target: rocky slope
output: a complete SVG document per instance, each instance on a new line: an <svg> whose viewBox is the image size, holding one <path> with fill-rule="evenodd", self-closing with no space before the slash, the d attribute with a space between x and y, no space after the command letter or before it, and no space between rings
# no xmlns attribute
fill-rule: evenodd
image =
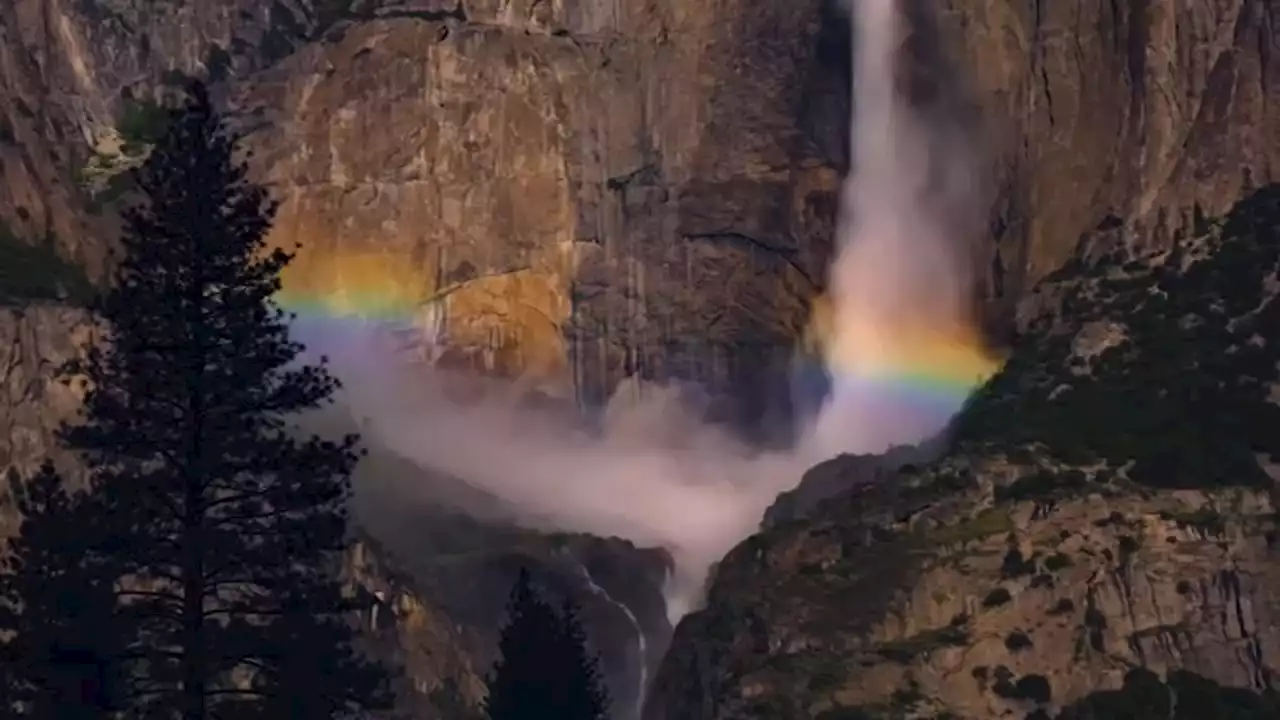
<svg viewBox="0 0 1280 720"><path fill-rule="evenodd" d="M1025 334L1004 369L975 398L953 427L955 445L945 458L829 499L808 518L778 525L738 546L720 565L705 609L680 623L645 717L672 720L750 717L788 718L1015 717L1049 713L1121 682L1131 669L1186 670L1230 687L1271 690L1279 660L1280 579L1276 562L1276 439L1280 312L1280 186L1270 186L1237 205L1224 221L1203 220L1169 251L1147 252L1118 226L1088 236L1075 260L1037 286L1038 312L1027 308Z"/></svg>

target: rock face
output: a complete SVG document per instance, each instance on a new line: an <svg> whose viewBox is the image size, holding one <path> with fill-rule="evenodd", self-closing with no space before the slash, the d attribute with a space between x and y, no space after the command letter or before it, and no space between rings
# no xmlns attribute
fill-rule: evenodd
<svg viewBox="0 0 1280 720"><path fill-rule="evenodd" d="M37 93L18 87L1 90L47 112L60 136L17 116L24 147L46 147L42 137L71 148L65 157L36 162L70 199L51 214L72 216L85 191L65 180L113 145L130 98L145 98L182 73L212 75L250 133L260 172L284 202L275 238L307 247L289 282L302 294L338 295L335 266L364 263L394 285L409 305L442 305L452 343L470 351L467 361L569 393L604 399L612 382L631 372L702 379L719 390L756 386L771 364L784 361L824 262L842 153L844 84L828 70L817 1L800 12L783 3L761 9L732 2L692 10L671 1L625 7L590 3L542 5L376 1L247 3L233 0L155 4L122 0L40 3L5 0L11 37L35 38L12 48ZM39 217L19 225L27 235L45 231ZM36 212L13 198L14 216ZM59 236L85 237L59 226Z"/></svg>
<svg viewBox="0 0 1280 720"><path fill-rule="evenodd" d="M1043 312L1027 314L1028 330L1007 364L956 420L949 456L925 468L902 468L895 476L822 502L809 519L781 523L741 544L719 565L705 609L679 624L645 718L679 720L742 717L799 718L1004 717L1054 711L1103 688L1119 687L1129 669L1188 670L1228 686L1273 691L1279 658L1275 624L1280 608L1280 575L1276 571L1276 421L1279 350L1271 340L1280 324L1280 186L1270 186L1241 203L1222 221L1204 221L1173 250L1142 252L1140 239L1114 229L1084 244L1112 250L1075 260L1037 286ZM849 458L846 470L858 473L864 462Z"/></svg>
<svg viewBox="0 0 1280 720"><path fill-rule="evenodd" d="M56 376L59 369L67 362L75 359L94 335L84 312L54 305L33 305L22 308L0 308L0 427L0 478L12 468L24 474L33 472L53 449L50 441L58 425L78 412L80 400L75 384L60 381ZM56 451L52 453L55 460L64 459Z"/></svg>
<svg viewBox="0 0 1280 720"><path fill-rule="evenodd" d="M619 720L638 717L636 709L672 634L662 592L672 561L664 551L640 549L626 541L583 535L545 533L520 528L496 515L482 520L472 515L439 505L415 504L402 493L369 492L370 485L385 480L388 467L374 468L379 477L358 478L355 518L410 578L414 596L438 609L456 628L455 651L463 654L477 674L483 676L496 658L498 631L505 624L509 592L521 567L529 569L537 585L556 604L570 598L578 607L591 650L596 653ZM446 652L433 641L425 644L433 654ZM435 497L451 494L441 488L434 488ZM420 483L442 482L424 475Z"/></svg>
<svg viewBox="0 0 1280 720"><path fill-rule="evenodd" d="M989 128L999 200L993 222L993 240L984 250L990 294L1014 299L1069 258L1080 236L1110 219L1122 218L1151 244L1168 244L1177 233L1189 228L1196 206L1209 214L1222 214L1245 192L1273 179L1280 143L1267 129L1275 122L1276 106L1267 100L1278 88L1274 5L1266 0L1227 0L1200 3L1164 0L1124 3L1089 2L1072 3L948 0L939 4L938 33L967 70Z"/></svg>
<svg viewBox="0 0 1280 720"><path fill-rule="evenodd" d="M27 238L54 233L67 255L97 265L111 224L88 215L83 169L117 143L130 98L147 98L185 73L214 77L250 131L260 170L284 201L276 239L307 246L291 284L325 298L341 292L335 266L363 263L410 306L437 305L466 361L598 402L623 375L680 375L761 402L760 381L786 359L829 252L836 188L845 162L849 32L834 3L718 3L693 9L663 0L625 7L593 2L559 4L400 0L145 3L134 0L3 0L5 127L0 136L0 214ZM1069 257L1081 234L1116 216L1159 244L1186 226L1197 204L1212 215L1270 176L1278 143L1266 133L1276 111L1264 100L1276 79L1272 8L1266 0L1063 5L995 1L912 3L914 31L906 54L954 62L987 127L996 201L992 233L976 250L991 318L1007 323L1022 292ZM920 99L939 92L937 77L919 71L907 81Z"/></svg>
<svg viewBox="0 0 1280 720"><path fill-rule="evenodd" d="M478 705L483 695L483 685L478 668L466 653L452 618L426 601L414 581L396 568L393 561L377 542L363 536L350 549L342 565L342 573L350 593L364 609L358 617L364 651L403 672L394 679L399 709L408 712L411 717L429 717Z"/></svg>

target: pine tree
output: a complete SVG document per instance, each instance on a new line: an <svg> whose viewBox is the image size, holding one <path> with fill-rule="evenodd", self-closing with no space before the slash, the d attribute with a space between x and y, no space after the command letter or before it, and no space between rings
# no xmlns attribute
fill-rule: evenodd
<svg viewBox="0 0 1280 720"><path fill-rule="evenodd" d="M335 571L339 554L346 544L349 477L359 456L355 435L337 441L301 437L293 417L329 402L338 384L323 367L296 363L302 347L288 338L289 317L272 303L291 254L267 248L264 239L276 209L264 190L246 180L246 167L237 154L237 139L214 111L204 85L193 83L185 106L170 111L169 126L134 179L146 200L124 214L123 251L107 289L92 308L104 324L105 337L74 370L87 378L84 422L64 429L63 441L81 455L90 472L90 502L111 536L110 550L124 569L117 597L132 634L128 697L131 716L154 718L346 718L389 705L385 672L357 655Z"/></svg>
<svg viewBox="0 0 1280 720"><path fill-rule="evenodd" d="M577 608L572 602L566 599L562 606L560 618L560 637L558 645L564 654L566 667L576 671L563 675L565 708L565 717L598 719L608 717L609 699L604 689L604 680L599 670L597 658L588 652L586 636L580 621Z"/></svg>
<svg viewBox="0 0 1280 720"><path fill-rule="evenodd" d="M38 474L24 483L12 469L8 478L10 494L22 519L18 532L9 546L0 577L0 627L8 637L0 649L0 697L5 717L75 720L104 717L116 704L127 633L116 609L113 584L118 574L110 564L111 558L102 554L102 527L81 496L70 495L51 464L45 463Z"/></svg>
<svg viewBox="0 0 1280 720"><path fill-rule="evenodd" d="M567 602L560 614L535 590L528 569L522 568L511 594L508 606L508 620L499 640L500 657L489 677L485 707L489 720L605 720L608 716L608 699L601 682L596 660L587 650L584 635L572 605Z"/></svg>

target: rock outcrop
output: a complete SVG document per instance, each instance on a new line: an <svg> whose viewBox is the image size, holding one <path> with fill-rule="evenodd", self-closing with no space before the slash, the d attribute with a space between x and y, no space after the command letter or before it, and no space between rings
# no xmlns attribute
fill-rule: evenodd
<svg viewBox="0 0 1280 720"><path fill-rule="evenodd" d="M943 460L826 500L809 519L780 524L742 543L719 565L705 609L680 623L645 716L652 719L906 717L1016 717L1055 710L1105 688L1118 687L1131 669L1186 670L1233 687L1273 691L1279 654L1280 575L1275 571L1277 422L1280 351L1271 340L1280 326L1280 187L1270 186L1238 205L1222 222L1203 220L1171 250L1146 252L1136 237L1091 237L1084 254L1037 286L1043 311L1026 317L1027 331L1004 369L980 391L953 426L954 447Z"/></svg>
<svg viewBox="0 0 1280 720"><path fill-rule="evenodd" d="M341 568L347 591L362 609L359 618L361 648L367 653L397 670L393 684L397 699L397 709L415 717L434 717L461 709L477 707L483 696L482 670L467 655L457 626L449 615L425 600L415 581L397 568L394 561L376 541L362 535L349 549Z"/></svg>
<svg viewBox="0 0 1280 720"><path fill-rule="evenodd" d="M1111 219L1121 218L1152 244L1167 245L1179 231L1189 229L1197 206L1210 215L1221 214L1248 191L1274 179L1280 143L1268 129L1276 122L1276 105L1268 100L1277 92L1278 62L1274 4L1266 0L1227 0L1189 3L1176 0L1112 3L1091 0L1075 3L950 0L938 3L938 34L965 70L988 126L998 197L991 242L981 251L991 294L1015 299L1070 257L1080 236Z"/></svg>
<svg viewBox="0 0 1280 720"><path fill-rule="evenodd" d="M0 478L12 468L23 474L32 473L44 459L67 460L51 441L59 424L75 415L80 405L79 391L75 383L64 381L57 373L68 362L76 359L93 336L93 329L83 311L56 305L32 305L21 308L0 308L0 429ZM69 470L73 464L59 462Z"/></svg>
<svg viewBox="0 0 1280 720"><path fill-rule="evenodd" d="M393 508L367 496L362 499L357 489L356 518L410 579L414 597L438 609L456 627L455 650L446 650L429 641L425 645L431 653L461 652L478 675L483 675L496 659L498 632L506 620L508 594L521 567L529 569L537 585L555 603L571 598L578 607L591 650L599 656L602 671L619 720L638 717L634 711L672 635L662 592L672 561L664 551L637 548L628 541L575 534L546 533L522 528L496 517L482 520L450 508L423 504L408 506L401 495Z"/></svg>

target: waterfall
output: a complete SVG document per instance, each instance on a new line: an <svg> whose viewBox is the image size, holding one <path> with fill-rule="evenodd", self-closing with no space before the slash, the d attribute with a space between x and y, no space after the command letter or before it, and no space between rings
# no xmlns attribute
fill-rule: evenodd
<svg viewBox="0 0 1280 720"><path fill-rule="evenodd" d="M966 246L974 208L981 205L982 185L972 143L963 128L936 107L913 105L906 88L906 73L918 69L903 62L906 21L898 0L850 0L853 41L852 111L850 120L851 168L842 188L835 257L830 272L830 313L822 319L824 359L831 381L827 398L806 438L815 456L828 457L839 452L882 452L893 445L914 443L939 431L962 405L971 390L993 372L996 363L989 357L971 311L971 268ZM918 392L927 384L930 394Z"/></svg>
<svg viewBox="0 0 1280 720"><path fill-rule="evenodd" d="M638 720L642 715L643 707L648 681L647 652L647 638L638 619L632 610L625 604L615 599L603 588L596 583L585 566L574 558L568 557L570 561L574 563L579 573L588 585L590 592L619 609L625 616L634 628L637 639L637 650L639 669L637 681L637 693L632 717Z"/></svg>

